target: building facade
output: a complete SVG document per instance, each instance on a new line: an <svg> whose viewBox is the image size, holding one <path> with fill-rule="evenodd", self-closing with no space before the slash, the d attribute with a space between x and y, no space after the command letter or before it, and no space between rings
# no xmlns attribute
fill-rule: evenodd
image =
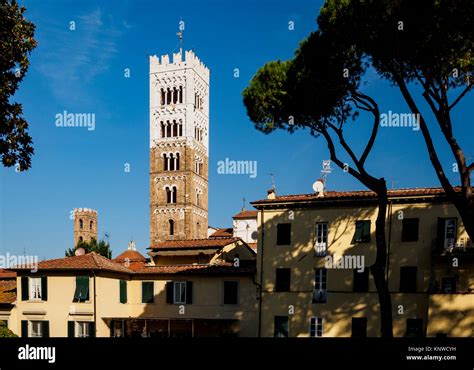
<svg viewBox="0 0 474 370"><path fill-rule="evenodd" d="M260 317L260 336L309 337L380 336L380 319L377 293L369 268L376 256L375 225L377 210L374 192L328 192L322 196L317 194L278 196L271 191L267 199L251 203L258 209L259 234L258 238L257 279L261 286L259 307ZM442 189L408 189L389 192L389 205L386 234L388 243L387 279L392 301L394 336L474 336L474 251L456 210L447 200Z"/></svg>

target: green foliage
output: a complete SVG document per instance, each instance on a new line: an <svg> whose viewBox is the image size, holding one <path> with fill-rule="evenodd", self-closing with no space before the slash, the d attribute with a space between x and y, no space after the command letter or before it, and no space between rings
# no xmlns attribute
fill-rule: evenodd
<svg viewBox="0 0 474 370"><path fill-rule="evenodd" d="M75 250L78 248L83 248L88 253L95 252L107 258L112 258L112 252L108 241L100 240L99 242L95 239L93 239L89 242L78 242L75 249L69 248L71 249L66 250L65 257L71 257L75 255Z"/></svg>
<svg viewBox="0 0 474 370"><path fill-rule="evenodd" d="M0 338L13 337L18 337L17 335L12 332L12 331L8 329L3 321L0 321Z"/></svg>
<svg viewBox="0 0 474 370"><path fill-rule="evenodd" d="M25 170L31 167L31 157L33 153L32 140L28 133L28 124L22 116L23 112L21 104L9 102L18 88L29 67L28 55L37 45L34 36L35 25L24 18L25 7L20 7L15 0L0 0L0 155L3 165L9 167L18 163L20 170Z"/></svg>

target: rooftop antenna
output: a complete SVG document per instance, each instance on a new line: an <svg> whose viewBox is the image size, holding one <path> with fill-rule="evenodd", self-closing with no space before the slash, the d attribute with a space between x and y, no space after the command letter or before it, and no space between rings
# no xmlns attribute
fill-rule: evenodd
<svg viewBox="0 0 474 370"><path fill-rule="evenodd" d="M245 208L246 204L246 200L244 196L243 199L243 204L242 211L243 211L247 210Z"/></svg>
<svg viewBox="0 0 474 370"><path fill-rule="evenodd" d="M332 171L331 164L331 160L323 160L322 163L322 168L324 168L320 171L321 173L325 189L326 187L327 189L327 175L328 175L333 172Z"/></svg>
<svg viewBox="0 0 474 370"><path fill-rule="evenodd" d="M179 37L180 53L182 56L182 49L183 33L183 29L181 29L182 19L180 19L180 28L178 33L175 34Z"/></svg>
<svg viewBox="0 0 474 370"><path fill-rule="evenodd" d="M274 174L272 173L268 174L271 176L272 180L272 188L275 192L276 188Z"/></svg>

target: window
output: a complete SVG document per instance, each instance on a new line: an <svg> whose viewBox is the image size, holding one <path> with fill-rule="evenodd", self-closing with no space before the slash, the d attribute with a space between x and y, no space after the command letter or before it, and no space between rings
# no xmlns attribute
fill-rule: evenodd
<svg viewBox="0 0 474 370"><path fill-rule="evenodd" d="M82 231L83 227L83 220L81 219L79 219L79 227Z"/></svg>
<svg viewBox="0 0 474 370"><path fill-rule="evenodd" d="M127 303L127 282L124 280L120 280L119 287L119 295L120 303Z"/></svg>
<svg viewBox="0 0 474 370"><path fill-rule="evenodd" d="M224 304L235 305L239 304L239 282L237 281L224 281Z"/></svg>
<svg viewBox="0 0 474 370"><path fill-rule="evenodd" d="M174 282L174 303L178 304L182 304L186 303L186 282Z"/></svg>
<svg viewBox="0 0 474 370"><path fill-rule="evenodd" d="M198 207L201 205L200 194L200 193L198 190L196 193L196 203Z"/></svg>
<svg viewBox="0 0 474 370"><path fill-rule="evenodd" d="M371 221L369 220L365 220L361 221L356 221L356 230L354 240L357 243L363 243L370 242L370 231Z"/></svg>
<svg viewBox="0 0 474 370"><path fill-rule="evenodd" d="M288 316L275 316L274 319L274 337L282 337L287 338L289 335L289 323Z"/></svg>
<svg viewBox="0 0 474 370"><path fill-rule="evenodd" d="M92 230L93 228L93 224L95 223L91 220L89 224L89 229Z"/></svg>
<svg viewBox="0 0 474 370"><path fill-rule="evenodd" d="M441 281L441 292L447 294L456 293L456 278L454 277L443 277Z"/></svg>
<svg viewBox="0 0 474 370"><path fill-rule="evenodd" d="M402 224L402 242L414 242L418 241L419 223L419 219L417 218L409 218L407 219L403 219Z"/></svg>
<svg viewBox="0 0 474 370"><path fill-rule="evenodd" d="M311 317L310 320L310 337L322 337L323 335L323 318L319 317Z"/></svg>
<svg viewBox="0 0 474 370"><path fill-rule="evenodd" d="M317 223L316 226L316 234L315 251L317 256L326 256L327 252L327 248L328 228L328 224L326 223Z"/></svg>
<svg viewBox="0 0 474 370"><path fill-rule="evenodd" d="M278 292L286 292L290 291L291 268L277 268L276 271L276 276L275 291Z"/></svg>
<svg viewBox="0 0 474 370"><path fill-rule="evenodd" d="M457 218L438 218L438 237L439 247L444 250L453 248L455 246L457 239Z"/></svg>
<svg viewBox="0 0 474 370"><path fill-rule="evenodd" d="M417 274L417 267L410 266L400 267L400 292L409 293L411 293L416 292Z"/></svg>
<svg viewBox="0 0 474 370"><path fill-rule="evenodd" d="M369 271L366 267L362 272L360 272L356 269L354 270L353 275L353 291L356 292L368 292L369 288Z"/></svg>
<svg viewBox="0 0 474 370"><path fill-rule="evenodd" d="M325 269L316 269L315 272L315 284L313 294L312 302L315 303L326 303L327 297L327 270Z"/></svg>
<svg viewBox="0 0 474 370"><path fill-rule="evenodd" d="M75 337L89 337L90 335L89 326L89 322L76 322L75 325Z"/></svg>
<svg viewBox="0 0 474 370"><path fill-rule="evenodd" d="M143 282L142 283L142 303L153 303L154 301L154 283L149 281L145 281Z"/></svg>
<svg viewBox="0 0 474 370"><path fill-rule="evenodd" d="M177 195L177 190L176 186L170 187L166 186L168 187L165 187L167 203L172 204L176 203Z"/></svg>
<svg viewBox="0 0 474 370"><path fill-rule="evenodd" d="M43 337L43 321L30 321L30 332L29 337Z"/></svg>
<svg viewBox="0 0 474 370"><path fill-rule="evenodd" d="M176 281L172 282L166 282L166 302L170 304L192 304L193 298L193 285L192 281Z"/></svg>
<svg viewBox="0 0 474 370"><path fill-rule="evenodd" d="M83 237L81 236L79 236L79 242L83 243L81 242L83 242Z"/></svg>
<svg viewBox="0 0 474 370"><path fill-rule="evenodd" d="M29 278L29 299L32 300L40 300L42 299L41 286L41 278Z"/></svg>
<svg viewBox="0 0 474 370"><path fill-rule="evenodd" d="M352 337L367 337L367 318L352 318Z"/></svg>
<svg viewBox="0 0 474 370"><path fill-rule="evenodd" d="M289 223L280 223L282 224L277 224L277 245L290 245L291 243L291 224Z"/></svg>
<svg viewBox="0 0 474 370"><path fill-rule="evenodd" d="M405 336L408 337L422 337L423 335L423 320L421 319L407 319L406 322L406 331Z"/></svg>
<svg viewBox="0 0 474 370"><path fill-rule="evenodd" d="M67 329L68 333L68 337L75 337L82 338L91 337L95 337L95 323L93 322L82 322L68 321L68 325ZM111 322L112 326L113 322Z"/></svg>
<svg viewBox="0 0 474 370"><path fill-rule="evenodd" d="M87 276L77 276L76 279L76 287L73 302L84 302L89 300L89 277Z"/></svg>
<svg viewBox="0 0 474 370"><path fill-rule="evenodd" d="M169 223L169 235L172 236L174 235L174 220L171 220L170 218Z"/></svg>

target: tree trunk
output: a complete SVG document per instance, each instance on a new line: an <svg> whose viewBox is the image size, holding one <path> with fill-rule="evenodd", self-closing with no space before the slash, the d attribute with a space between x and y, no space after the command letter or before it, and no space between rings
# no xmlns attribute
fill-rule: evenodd
<svg viewBox="0 0 474 370"><path fill-rule="evenodd" d="M376 250L377 250L375 263L370 268L374 281L376 287L379 300L381 324L381 336L387 338L393 338L392 306L390 293L388 287L388 283L385 274L387 263L387 248L385 235L386 225L386 219L388 200L385 182L383 182L383 185L378 185L376 191L378 199L378 213L376 221Z"/></svg>

